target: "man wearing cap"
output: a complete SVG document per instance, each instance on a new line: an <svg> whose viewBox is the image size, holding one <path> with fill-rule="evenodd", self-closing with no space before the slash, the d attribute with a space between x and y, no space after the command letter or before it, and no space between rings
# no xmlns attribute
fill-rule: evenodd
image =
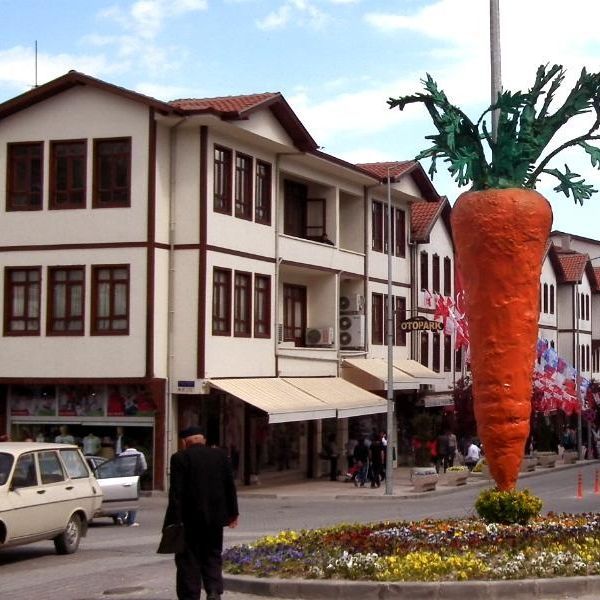
<svg viewBox="0 0 600 600"><path fill-rule="evenodd" d="M202 586L206 590L207 600L219 600L223 591L222 566L223 526L236 527L238 522L238 510L236 489L229 459L221 449L207 447L204 433L201 428L193 426L181 431L179 435L185 448L172 455L170 463L170 479L169 500L164 522L164 526L183 523L185 535L185 550L175 555L177 571L176 582L178 600L199 600Z"/></svg>

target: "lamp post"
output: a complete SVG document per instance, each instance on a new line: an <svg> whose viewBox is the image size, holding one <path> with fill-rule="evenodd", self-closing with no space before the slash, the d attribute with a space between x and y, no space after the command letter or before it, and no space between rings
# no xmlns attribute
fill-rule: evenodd
<svg viewBox="0 0 600 600"><path fill-rule="evenodd" d="M490 0L490 48L491 70L491 103L495 104L502 89L501 78L501 61L500 38L500 23L499 0ZM497 109L492 112L492 139L496 141L497 130L497 126L499 115L499 110Z"/></svg>
<svg viewBox="0 0 600 600"><path fill-rule="evenodd" d="M393 455L392 452L392 445L395 439L394 422L394 397L393 374L393 330L394 316L392 304L392 219L391 215L392 211L391 200L391 172L389 166L387 172L387 238L388 242L387 255L387 265L388 269L387 276L387 312L386 316L387 328L387 392L386 396L387 400L387 417L386 424L388 440L385 450L386 465L385 472L385 495L393 495L392 466Z"/></svg>

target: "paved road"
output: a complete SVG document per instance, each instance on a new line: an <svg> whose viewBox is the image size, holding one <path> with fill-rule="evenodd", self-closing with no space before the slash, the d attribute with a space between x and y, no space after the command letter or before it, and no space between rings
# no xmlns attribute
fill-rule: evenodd
<svg viewBox="0 0 600 600"><path fill-rule="evenodd" d="M141 526L137 528L117 527L108 520L100 520L92 525L78 552L70 556L56 556L52 543L41 543L0 551L0 600L120 600L175 600L173 558L155 554L166 499L162 495L143 499L139 518ZM283 488L276 489L277 497L250 497L241 492L240 505L242 515L240 528L226 531L226 545L250 542L260 536L287 528L295 529L315 527L350 521L366 522L383 519L419 519L424 518L472 515L474 499L482 487L473 486L454 490L451 494L433 493L425 497L411 498L384 497L377 489L377 497L364 496L359 498L348 484L332 484L323 482L322 493L315 493L315 484L307 488L309 494L284 497ZM593 493L594 473L599 464L590 464L570 470L547 471L522 481L520 487L527 487L544 499L544 510L558 512L584 512L600 510L600 496ZM252 600L257 597L244 594L225 593L224 600ZM584 498L577 498L577 475L581 471L584 478ZM578 600L593 600L585 597L578 596Z"/></svg>

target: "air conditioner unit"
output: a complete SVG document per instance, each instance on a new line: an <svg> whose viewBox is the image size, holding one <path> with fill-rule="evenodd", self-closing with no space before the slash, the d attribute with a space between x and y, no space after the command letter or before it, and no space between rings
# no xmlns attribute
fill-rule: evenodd
<svg viewBox="0 0 600 600"><path fill-rule="evenodd" d="M364 315L345 315L340 317L339 325L340 331L340 348L360 348L364 347L365 329L365 319Z"/></svg>
<svg viewBox="0 0 600 600"><path fill-rule="evenodd" d="M320 328L309 328L306 330L305 341L307 346L330 346L334 344L334 327L322 327Z"/></svg>
<svg viewBox="0 0 600 600"><path fill-rule="evenodd" d="M348 295L342 295L340 298L340 312L363 312L364 308L364 296L360 294L350 294Z"/></svg>

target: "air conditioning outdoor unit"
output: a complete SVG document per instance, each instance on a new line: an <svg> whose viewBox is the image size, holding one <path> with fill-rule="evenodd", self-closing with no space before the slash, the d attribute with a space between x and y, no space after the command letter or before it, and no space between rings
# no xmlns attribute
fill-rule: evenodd
<svg viewBox="0 0 600 600"><path fill-rule="evenodd" d="M340 312L362 312L364 309L364 296L360 294L350 294L348 295L342 295L340 298Z"/></svg>
<svg viewBox="0 0 600 600"><path fill-rule="evenodd" d="M365 319L364 315L345 315L340 317L339 325L340 331L340 348L360 348L364 347L365 329Z"/></svg>
<svg viewBox="0 0 600 600"><path fill-rule="evenodd" d="M305 336L305 341L307 346L330 346L334 344L334 327L321 327L319 328L307 328Z"/></svg>

